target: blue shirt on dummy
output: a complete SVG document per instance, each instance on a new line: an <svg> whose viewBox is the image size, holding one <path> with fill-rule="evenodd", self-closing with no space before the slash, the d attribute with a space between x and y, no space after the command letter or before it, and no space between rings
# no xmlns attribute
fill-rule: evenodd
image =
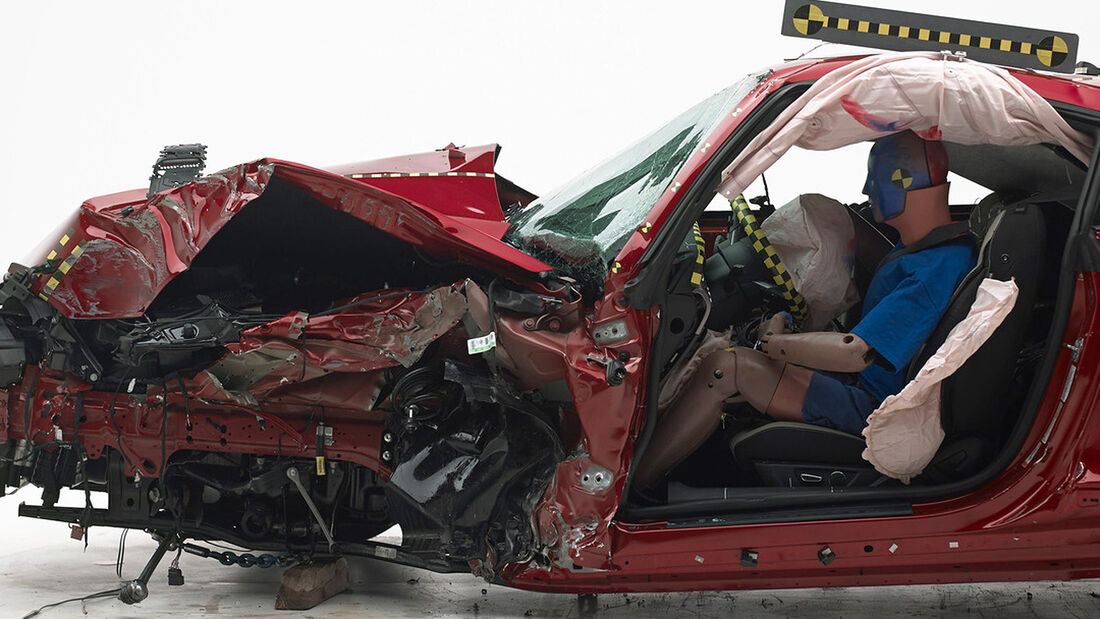
<svg viewBox="0 0 1100 619"><path fill-rule="evenodd" d="M859 374L859 386L881 402L886 396L898 393L905 385L908 366L931 334L945 311L954 290L976 263L976 250L971 239L962 238L950 242L893 259L876 272L869 286L864 302L861 319L851 332L864 340L875 352L874 362ZM901 250L900 244L891 253Z"/></svg>

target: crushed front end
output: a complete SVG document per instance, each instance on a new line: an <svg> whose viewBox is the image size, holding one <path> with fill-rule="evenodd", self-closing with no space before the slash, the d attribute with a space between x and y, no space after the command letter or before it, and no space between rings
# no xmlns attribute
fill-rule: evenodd
<svg viewBox="0 0 1100 619"><path fill-rule="evenodd" d="M0 487L41 486L41 505L20 505L20 515L69 523L79 535L94 525L139 528L191 553L202 540L229 542L287 563L328 555L360 555L442 571L470 571L499 583L512 574L582 559L560 555L560 533L571 527L606 533L626 475L619 465L590 463L588 449L599 445L627 455L627 426L637 398L637 359L625 387L626 360L593 344L582 298L568 281L545 276L551 269L499 241L483 242L462 221L346 177L284 163L254 162L151 195L124 194L84 205L59 243L34 267L13 265L0 288ZM584 490L584 514L560 514L566 485ZM581 489L579 470L606 470L607 484ZM57 505L65 487L84 493L83 508ZM372 539L399 524L403 542L394 546ZM588 429L578 408L589 408L604 418ZM107 507L92 507L91 492L107 493Z"/></svg>

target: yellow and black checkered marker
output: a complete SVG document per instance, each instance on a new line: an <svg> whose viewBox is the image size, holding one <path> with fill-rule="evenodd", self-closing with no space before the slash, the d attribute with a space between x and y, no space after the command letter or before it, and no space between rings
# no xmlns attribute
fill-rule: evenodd
<svg viewBox="0 0 1100 619"><path fill-rule="evenodd" d="M702 282L705 257L705 242L698 222L693 223L693 231L697 252L697 256L690 281L694 285L699 286Z"/></svg>
<svg viewBox="0 0 1100 619"><path fill-rule="evenodd" d="M84 246L80 243L73 243L70 249L70 243L75 232L71 230L62 235L56 248L50 251L47 257L47 262L53 270L41 289L38 296L46 301L58 286L63 278L67 275L76 261L84 253ZM67 250L69 254L56 263L56 267L52 267L55 263Z"/></svg>
<svg viewBox="0 0 1100 619"><path fill-rule="evenodd" d="M795 320L800 322L806 319L808 312L808 308L801 294L795 289L792 278L775 249L771 245L742 194L738 196L730 202L739 224L752 243L753 249L761 258L765 266L771 275L775 284L780 287L784 298L788 303L790 312Z"/></svg>
<svg viewBox="0 0 1100 619"><path fill-rule="evenodd" d="M781 34L792 36L812 38L837 43L900 51L965 51L968 58L1006 66L1073 73L1075 66L1079 38L1075 34L1004 25L983 21L974 21L820 1L786 0Z"/></svg>
<svg viewBox="0 0 1100 619"><path fill-rule="evenodd" d="M894 171L891 176L891 180L893 185L900 189L907 189L912 185L913 179L912 174L907 170L899 168Z"/></svg>

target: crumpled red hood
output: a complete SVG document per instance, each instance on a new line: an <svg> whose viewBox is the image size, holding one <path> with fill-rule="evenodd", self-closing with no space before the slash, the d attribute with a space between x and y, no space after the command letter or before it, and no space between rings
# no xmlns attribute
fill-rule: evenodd
<svg viewBox="0 0 1100 619"><path fill-rule="evenodd" d="M32 289L70 318L124 318L140 316L163 288L177 274L187 269L196 255L225 224L247 204L262 194L273 176L290 183L326 205L359 218L374 227L442 259L460 259L517 279L533 279L536 274L553 268L500 240L508 224L491 213L480 220L451 211L440 204L462 204L455 197L433 206L418 203L377 186L403 177L372 177L370 172L353 172L348 176L282 160L262 159L223 170L147 199L142 189L96 198L84 203L57 244L39 260L53 259L57 267L41 275ZM486 205L488 192L479 190L480 201L468 203ZM439 177L424 176L426 182ZM489 179L483 177L443 177Z"/></svg>
<svg viewBox="0 0 1100 619"><path fill-rule="evenodd" d="M460 148L451 144L436 151L329 167L328 171L374 186L440 213L451 216L497 223L504 221L503 205L519 204L525 205L536 197L495 173L495 164L501 148L496 144Z"/></svg>

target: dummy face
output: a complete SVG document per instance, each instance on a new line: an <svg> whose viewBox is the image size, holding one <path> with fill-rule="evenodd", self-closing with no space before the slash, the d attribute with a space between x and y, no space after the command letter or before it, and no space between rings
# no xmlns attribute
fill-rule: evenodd
<svg viewBox="0 0 1100 619"><path fill-rule="evenodd" d="M923 140L911 132L905 131L879 139L873 145L868 160L868 173L863 192L869 199L876 222L887 222L904 212L907 192L941 184L946 181L947 159L942 143Z"/></svg>

